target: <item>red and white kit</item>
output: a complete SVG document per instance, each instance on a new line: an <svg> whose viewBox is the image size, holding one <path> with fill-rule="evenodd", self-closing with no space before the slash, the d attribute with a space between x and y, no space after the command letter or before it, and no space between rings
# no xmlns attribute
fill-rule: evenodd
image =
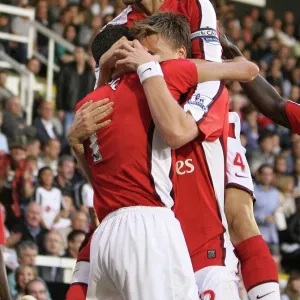
<svg viewBox="0 0 300 300"><path fill-rule="evenodd" d="M171 150L162 140L155 129L145 96L137 74L127 74L94 91L78 104L78 108L89 100L108 98L115 103L112 124L93 135L84 143L86 158L91 170L94 192L94 204L100 224L93 237L91 244L91 270L88 285L87 299L172 299L175 293L179 299L198 299L198 292L189 255L180 225L171 209L174 205L172 178L177 175L173 170L173 163ZM186 59L167 61L161 64L168 87L175 99L179 98L197 84L197 71L195 65ZM150 273L155 275L149 280Z"/></svg>
<svg viewBox="0 0 300 300"><path fill-rule="evenodd" d="M224 116L225 107L220 108L214 103L220 103L224 100L224 105L227 105L228 101L226 89L220 81L199 84L193 98L184 108L190 111L198 122L200 130L202 121L203 127L201 139L211 139L213 142L207 142L197 145L196 150L200 152L191 154L196 160L191 162L189 156L184 154L182 158L178 160L176 165L177 173L180 177L190 173L195 168L194 163L198 163L197 154L204 161L214 162L213 153L220 154L216 159L220 164L213 173L219 172L217 178L211 179L209 172L213 165L204 165L200 179L192 181L196 184L192 189L206 185L210 194L203 197L208 201L201 201L201 197L192 200L197 203L191 216L187 216L186 222L192 229L205 230L201 234L202 238L192 242L189 248L195 250L195 266L204 267L204 271L198 274L199 291L202 296L211 297L206 299L219 299L224 291L220 287L222 282L227 282L230 290L237 290L237 279L234 272L237 264L233 254L233 248L229 240L224 213L225 164L226 154L226 130L222 126L219 119L211 122L212 128L208 128L203 120L212 117L216 109L223 111L221 118L226 123ZM214 61L221 61L222 50L219 42L216 16L213 8L209 0L196 0L182 1L166 0L160 9L176 12L187 16L191 25L193 57ZM136 11L133 7L129 6L117 17L109 25L126 24L131 27L134 21L144 19L146 16ZM209 208L209 213L213 218L206 227L202 221L199 225L199 220L206 217L205 207ZM183 199L186 203L185 209L190 212L194 204L189 204L190 198L183 193ZM211 288L214 294L216 298L212 298ZM215 266L213 270L206 266ZM211 205L208 198L212 197ZM212 235L212 240L206 241ZM194 146L190 145L191 149L194 150ZM118 120L115 116L113 122ZM204 129L210 129L206 133ZM226 269L225 265L231 267ZM203 183L202 178L206 178ZM218 129L213 126L217 125ZM216 191L213 189L217 186ZM192 240L192 236L188 240Z"/></svg>
<svg viewBox="0 0 300 300"><path fill-rule="evenodd" d="M241 125L240 118L238 114L234 112L229 112L229 131L227 143L228 143L227 162L227 183L226 187L229 188L231 187L241 189L247 192L254 198L254 188L250 168L247 161L246 156L246 150L241 144L240 135L241 129Z"/></svg>

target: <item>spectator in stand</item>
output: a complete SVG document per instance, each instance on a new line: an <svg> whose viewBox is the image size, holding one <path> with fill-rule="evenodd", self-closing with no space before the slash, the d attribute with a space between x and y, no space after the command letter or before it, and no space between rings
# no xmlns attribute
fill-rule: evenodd
<svg viewBox="0 0 300 300"><path fill-rule="evenodd" d="M55 5L52 6L49 11L50 13L50 17L52 21L56 21L55 22L59 20L62 12L67 8L68 0L58 0Z"/></svg>
<svg viewBox="0 0 300 300"><path fill-rule="evenodd" d="M292 149L291 153L287 156L287 161L288 171L290 174L293 170L294 163L299 157L300 159L300 140L294 140L296 141L292 141Z"/></svg>
<svg viewBox="0 0 300 300"><path fill-rule="evenodd" d="M36 264L36 258L38 254L38 248L36 244L34 242L30 241L25 241L21 243L20 243L17 248L17 256L19 265L26 265L35 266ZM16 283L16 272L14 271L8 275L8 279L9 287L11 294L17 294Z"/></svg>
<svg viewBox="0 0 300 300"><path fill-rule="evenodd" d="M1 131L0 132L0 152L5 152L3 153L8 154L9 152L8 143L7 139L5 135L1 133ZM1 109L0 112L0 130L1 130L1 126L3 123L3 113Z"/></svg>
<svg viewBox="0 0 300 300"><path fill-rule="evenodd" d="M2 108L3 110L6 106L7 101L13 97L13 93L7 88L7 74L5 71L1 70L0 71L0 109Z"/></svg>
<svg viewBox="0 0 300 300"><path fill-rule="evenodd" d="M28 37L30 25L30 21L27 17L22 17L17 16L12 19L11 27L12 33L18 35L26 37ZM21 63L25 64L27 60L27 48L26 44L22 43L12 42L10 44L10 53L13 57L14 58ZM21 6L23 7L21 8L30 8L29 4L25 4Z"/></svg>
<svg viewBox="0 0 300 300"><path fill-rule="evenodd" d="M61 190L63 194L67 194L73 197L74 193L74 185L72 181L73 178L75 173L75 165L73 156L65 155L59 159L58 166L58 171L54 181L54 185Z"/></svg>
<svg viewBox="0 0 300 300"><path fill-rule="evenodd" d="M10 21L9 16L5 14L1 14L0 17L0 30L1 32L10 33L11 31ZM10 45L9 41L1 40L0 45L0 49L3 49L5 52L10 53Z"/></svg>
<svg viewBox="0 0 300 300"><path fill-rule="evenodd" d="M277 178L276 186L277 188L280 192L280 209L284 214L287 220L292 214L294 214L296 210L295 199L293 195L293 177L291 176L286 176L282 175Z"/></svg>
<svg viewBox="0 0 300 300"><path fill-rule="evenodd" d="M37 244L39 248L39 252L43 251L43 243L44 237L47 231L40 226L42 219L42 214L40 205L33 202L28 204L25 212L24 219L20 221L20 223L14 226L12 230L11 236L15 235L12 244L16 246L19 242L28 240L33 241Z"/></svg>
<svg viewBox="0 0 300 300"><path fill-rule="evenodd" d="M53 228L54 224L59 220L60 212L64 209L63 199L61 191L57 188L53 187L53 172L50 167L44 167L39 170L38 178L39 180L39 186L36 190L33 197L33 201L34 201L40 205L42 210L42 221L41 223L42 227L49 230Z"/></svg>
<svg viewBox="0 0 300 300"><path fill-rule="evenodd" d="M49 166L52 170L54 175L56 176L57 172L58 162L59 155L61 150L61 144L59 140L55 139L49 139L48 141L43 148L43 150L39 158L38 163L38 168L40 169L45 166Z"/></svg>
<svg viewBox="0 0 300 300"><path fill-rule="evenodd" d="M283 293L281 300L299 300L300 298L300 274L293 272L289 278L287 285Z"/></svg>
<svg viewBox="0 0 300 300"><path fill-rule="evenodd" d="M52 30L56 33L62 36L63 36L64 30L65 32L65 27L70 24L71 20L70 19L70 13L68 9L65 9L60 12L60 14L59 18L52 26Z"/></svg>
<svg viewBox="0 0 300 300"><path fill-rule="evenodd" d="M45 251L45 255L48 255L56 257L61 257L63 253L64 249L63 240L61 236L58 232L54 231L50 231L46 234L44 243ZM44 266L39 268L39 273L41 277L42 278L47 282L63 282L63 279L64 269L55 267L48 267Z"/></svg>
<svg viewBox="0 0 300 300"><path fill-rule="evenodd" d="M46 0L40 0L37 2L36 9L36 20L46 27L51 28L52 23L50 19L49 20L48 9L48 4ZM37 36L37 43L38 51L43 55L46 57L48 56L48 37L42 34L38 33Z"/></svg>
<svg viewBox="0 0 300 300"><path fill-rule="evenodd" d="M74 56L72 52L67 50L65 47L59 44L57 44L55 50L56 58L59 63L62 64L70 63L70 62L74 61ZM65 27L63 35L64 39L65 39L72 44L76 44L77 42L77 30L75 26L71 24L70 24Z"/></svg>
<svg viewBox="0 0 300 300"><path fill-rule="evenodd" d="M86 234L85 231L77 230L75 230L70 232L67 238L68 244L68 246L65 254L64 257L69 258L77 259L77 257L79 249L83 242Z"/></svg>
<svg viewBox="0 0 300 300"><path fill-rule="evenodd" d="M274 171L276 176L285 175L287 174L287 166L286 157L284 155L280 154L275 157L274 166Z"/></svg>
<svg viewBox="0 0 300 300"><path fill-rule="evenodd" d="M92 186L85 180L84 180L76 184L74 189L75 191L75 205L78 210L82 210L87 213L88 213L88 208L93 206L94 191L93 190Z"/></svg>
<svg viewBox="0 0 300 300"><path fill-rule="evenodd" d="M72 123L74 116L74 111L77 103L86 96L89 92L93 90L95 83L95 79L93 71L91 70L86 61L86 54L85 50L81 47L76 47L74 54L74 62L72 62L63 66L59 76L57 88L57 98L56 100L60 118L64 121L64 134L66 135Z"/></svg>
<svg viewBox="0 0 300 300"><path fill-rule="evenodd" d="M42 145L46 145L50 138L51 139L58 139L60 138L53 122L54 112L54 108L52 103L48 101L44 101L40 104L39 113L39 117L35 120L33 125L36 129L36 137L38 138Z"/></svg>
<svg viewBox="0 0 300 300"><path fill-rule="evenodd" d="M249 153L249 164L252 174L256 174L255 173L262 165L267 164L273 165L275 157L273 153L273 141L274 133L270 132L271 131L267 131L263 133L262 133L259 138L259 149L256 149Z"/></svg>
<svg viewBox="0 0 300 300"><path fill-rule="evenodd" d="M77 211L72 217L71 222L72 220L71 227L60 229L58 230L60 233L63 239L65 247L67 247L67 237L71 231L78 230L88 232L88 228L89 220L88 216L85 212L81 211Z"/></svg>
<svg viewBox="0 0 300 300"><path fill-rule="evenodd" d="M16 287L17 293L12 295L13 296L13 300L21 300L22 298L25 294L25 290L27 283L37 278L37 272L36 268L30 265L21 265L16 271L16 283L17 283Z"/></svg>
<svg viewBox="0 0 300 300"><path fill-rule="evenodd" d="M25 294L28 295L32 296L36 298L36 300L52 300L47 297L47 289L46 285L44 281L40 279L35 279L29 282L28 283L25 289Z"/></svg>
<svg viewBox="0 0 300 300"><path fill-rule="evenodd" d="M91 21L91 26L83 25L80 27L79 36L78 40L79 40L80 45L87 47L90 45L93 39L99 31L99 28L102 28L103 24L103 23L102 19L100 15L94 15Z"/></svg>
<svg viewBox="0 0 300 300"><path fill-rule="evenodd" d="M259 183L255 186L254 191L256 198L256 204L254 207L254 215L257 223L259 227L261 233L264 239L267 243L269 247L272 254L276 256L279 255L279 240L277 228L275 222L275 211L279 208L280 202L280 197L279 192L272 184L274 177L274 172L272 166L264 164L259 168L257 172L257 176Z"/></svg>
<svg viewBox="0 0 300 300"><path fill-rule="evenodd" d="M29 156L33 156L38 157L40 155L41 151L41 142L36 138L32 138L27 140L26 151L26 155Z"/></svg>
<svg viewBox="0 0 300 300"><path fill-rule="evenodd" d="M23 116L21 103L19 96L15 96L7 101L5 112L4 110L3 114L3 118L2 131L7 137L9 142L13 142L17 140L17 137L21 136L28 137L33 137L35 134L35 128L26 125L26 122Z"/></svg>
<svg viewBox="0 0 300 300"><path fill-rule="evenodd" d="M258 122L258 114L256 109L252 105L248 105L242 110L245 119L244 120L241 125L241 129L243 132L247 137L248 144L247 145L247 151L251 151L258 148L258 141L259 137L258 126L257 120Z"/></svg>

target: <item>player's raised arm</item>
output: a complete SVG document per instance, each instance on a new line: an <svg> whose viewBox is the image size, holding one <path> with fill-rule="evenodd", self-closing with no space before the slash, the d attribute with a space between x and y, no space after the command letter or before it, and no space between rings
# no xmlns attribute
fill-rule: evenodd
<svg viewBox="0 0 300 300"><path fill-rule="evenodd" d="M230 61L225 63L211 62L206 62L197 60L193 60L197 67L198 77L198 82L225 80L242 81L246 82L254 80L259 73L259 69L256 64L249 61L242 57L237 57Z"/></svg>
<svg viewBox="0 0 300 300"><path fill-rule="evenodd" d="M245 83L241 83L244 91L252 103L265 115L276 123L286 127L291 128L290 122L286 113L286 103L284 100L277 92L263 77L259 75L253 81ZM232 59L238 57L242 57L242 55L238 48L227 40L225 36L221 36L221 41L224 51L225 58Z"/></svg>
<svg viewBox="0 0 300 300"><path fill-rule="evenodd" d="M169 146L174 149L179 148L194 139L199 135L199 131L197 125L192 116L188 113L186 113L174 98L174 96L179 100L181 94L176 94L175 87L170 93L170 86L168 86L164 78L160 65L157 61L159 60L159 56L154 56L147 52L139 42L135 39L134 44L134 48L128 45L125 49L116 51L115 54L119 57L126 57L118 61L116 65L117 67L130 66L131 70L136 70L140 78L146 96L153 120L161 136ZM195 67L190 70L192 71L186 73L189 79L191 73L194 74L193 79L190 79L189 87L191 87L197 84L197 73ZM189 66L196 66L192 63L190 63Z"/></svg>

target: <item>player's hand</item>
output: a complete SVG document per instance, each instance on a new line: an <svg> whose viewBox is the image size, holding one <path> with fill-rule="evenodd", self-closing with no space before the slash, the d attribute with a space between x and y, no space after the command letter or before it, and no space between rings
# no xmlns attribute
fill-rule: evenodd
<svg viewBox="0 0 300 300"><path fill-rule="evenodd" d="M100 59L100 67L106 70L110 70L114 68L117 61L117 57L115 56L114 52L119 49L126 49L127 45L133 46L133 42L128 40L125 36L120 39L115 43L113 45L108 51L104 53Z"/></svg>
<svg viewBox="0 0 300 300"><path fill-rule="evenodd" d="M126 45L125 49L121 49L115 50L115 54L118 58L119 59L116 63L116 68L119 69L123 69L132 71L136 71L139 66L146 63L153 61L160 61L160 57L157 55L152 55L148 52L146 50L140 43L139 41L135 40L133 42L133 46L129 45Z"/></svg>
<svg viewBox="0 0 300 300"><path fill-rule="evenodd" d="M84 140L88 139L91 135L98 131L98 130L107 126L111 123L111 119L107 119L111 115L113 108L114 103L109 101L109 99L104 99L96 102L90 101L86 103L77 111L75 115L74 120L68 133L68 140L70 145L81 144ZM107 120L100 122L105 119Z"/></svg>
<svg viewBox="0 0 300 300"><path fill-rule="evenodd" d="M239 49L234 44L229 41L225 35L221 33L220 36L220 42L223 49L223 57L224 55L226 59L232 59L238 56L243 56Z"/></svg>

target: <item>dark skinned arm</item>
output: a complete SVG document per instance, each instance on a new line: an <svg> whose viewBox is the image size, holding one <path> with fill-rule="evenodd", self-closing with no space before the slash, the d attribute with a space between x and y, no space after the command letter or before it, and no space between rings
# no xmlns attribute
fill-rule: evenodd
<svg viewBox="0 0 300 300"><path fill-rule="evenodd" d="M0 247L0 300L11 300L8 287L6 271L5 264L2 252L2 250Z"/></svg>
<svg viewBox="0 0 300 300"><path fill-rule="evenodd" d="M245 83L241 83L242 88L249 99L259 111L276 123L281 125L290 129L291 127L290 123L286 114L286 103L283 98L279 95L272 85L269 84L263 77L259 75L253 81ZM232 59L238 56L242 56L242 54L238 48L234 45L228 41L223 34L220 39L224 51L223 53L227 59Z"/></svg>

